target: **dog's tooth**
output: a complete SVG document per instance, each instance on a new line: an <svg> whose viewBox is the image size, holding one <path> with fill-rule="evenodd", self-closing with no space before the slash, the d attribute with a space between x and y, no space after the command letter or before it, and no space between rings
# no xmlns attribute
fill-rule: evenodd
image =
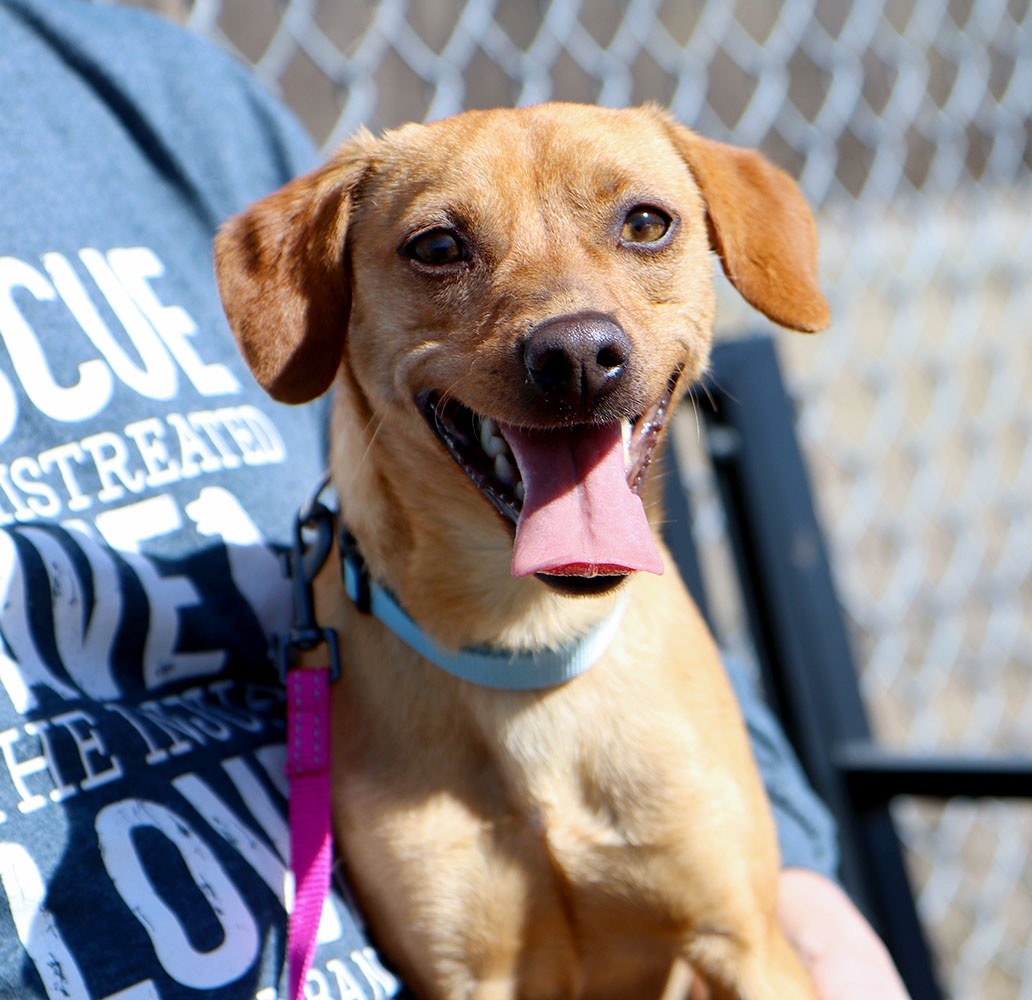
<svg viewBox="0 0 1032 1000"><path fill-rule="evenodd" d="M481 438L481 444L483 449L488 456L493 459L504 453L508 454L508 447L506 441L501 436L497 434L485 439Z"/></svg>
<svg viewBox="0 0 1032 1000"><path fill-rule="evenodd" d="M511 486L517 481L516 471L513 465L505 454L497 454L494 459L494 472L498 479L505 484Z"/></svg>
<svg viewBox="0 0 1032 1000"><path fill-rule="evenodd" d="M633 427L631 421L625 419L622 423L622 436L625 465L629 468L631 460L631 443Z"/></svg>
<svg viewBox="0 0 1032 1000"><path fill-rule="evenodd" d="M481 418L481 427L479 439L482 448L487 455L493 459L503 452L507 450L507 446L503 438L498 434L495 422L490 418Z"/></svg>

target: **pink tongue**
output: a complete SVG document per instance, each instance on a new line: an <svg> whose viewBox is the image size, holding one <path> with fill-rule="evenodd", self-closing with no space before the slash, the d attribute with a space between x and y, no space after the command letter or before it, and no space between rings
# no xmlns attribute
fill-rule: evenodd
<svg viewBox="0 0 1032 1000"><path fill-rule="evenodd" d="M655 545L641 500L627 484L620 422L605 425L541 431L502 425L501 430L516 459L525 489L525 499L517 528L512 565L513 576L522 577L538 573L581 576L614 575L641 569L661 575L665 566Z"/></svg>

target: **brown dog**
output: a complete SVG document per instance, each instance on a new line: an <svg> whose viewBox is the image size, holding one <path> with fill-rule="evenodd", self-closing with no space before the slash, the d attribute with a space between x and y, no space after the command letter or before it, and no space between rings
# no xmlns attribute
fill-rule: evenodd
<svg viewBox="0 0 1032 1000"><path fill-rule="evenodd" d="M510 691L468 682L438 668L343 595L339 565L325 569L317 585L320 616L341 630L345 669L334 694L334 820L339 853L382 948L420 997L487 999L660 997L673 967L684 960L707 980L715 996L784 999L811 996L808 980L775 924L777 852L773 828L736 705L710 637L649 522L639 495L669 409L706 367L713 314L711 247L741 295L777 323L805 331L827 325L827 306L817 287L814 222L793 181L755 153L703 140L653 108L617 111L565 104L524 109L473 113L348 141L325 167L284 187L227 224L217 243L218 280L231 325L259 381L277 399L303 403L335 383L331 462L342 515L370 572L441 650L484 646L510 653L515 676L521 652L565 648L596 628L619 627L589 670L552 688Z"/></svg>

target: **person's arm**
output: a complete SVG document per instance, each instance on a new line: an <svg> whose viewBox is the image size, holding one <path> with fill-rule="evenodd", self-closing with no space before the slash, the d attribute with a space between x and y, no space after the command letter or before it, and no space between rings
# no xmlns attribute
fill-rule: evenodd
<svg viewBox="0 0 1032 1000"><path fill-rule="evenodd" d="M726 668L742 709L751 744L775 818L782 865L778 890L778 919L783 931L810 974L820 1000L906 1000L907 993L882 942L836 880L839 857L835 824L829 812L808 784L801 767L782 730L742 664L725 657Z"/></svg>
<svg viewBox="0 0 1032 1000"><path fill-rule="evenodd" d="M747 729L751 746L774 814L783 869L800 868L819 873L829 879L836 879L839 862L837 834L833 817L808 783L801 766L780 725L754 683L747 667L733 657L724 656L725 668L739 702Z"/></svg>

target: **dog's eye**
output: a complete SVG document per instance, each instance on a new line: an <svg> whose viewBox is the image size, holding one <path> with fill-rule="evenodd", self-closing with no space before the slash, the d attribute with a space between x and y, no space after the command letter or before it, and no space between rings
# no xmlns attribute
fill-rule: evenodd
<svg viewBox="0 0 1032 1000"><path fill-rule="evenodd" d="M671 220L667 214L656 208L644 206L637 206L630 211L625 218L621 231L621 239L624 243L641 245L654 244L658 242L666 235L670 228Z"/></svg>
<svg viewBox="0 0 1032 1000"><path fill-rule="evenodd" d="M445 265L467 260L468 252L465 244L457 234L448 229L438 228L421 233L414 237L406 244L404 251L407 256L421 263L431 265Z"/></svg>

